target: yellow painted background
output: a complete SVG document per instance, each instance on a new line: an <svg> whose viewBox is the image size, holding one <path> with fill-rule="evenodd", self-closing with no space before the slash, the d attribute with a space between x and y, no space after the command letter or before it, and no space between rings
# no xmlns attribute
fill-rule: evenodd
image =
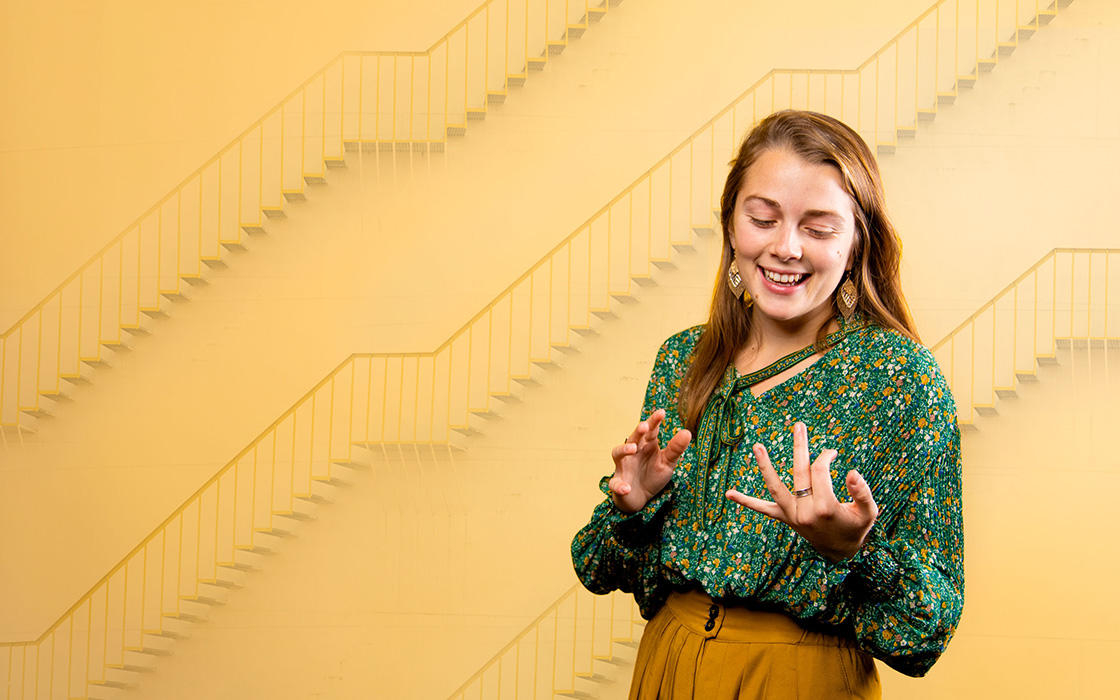
<svg viewBox="0 0 1120 700"><path fill-rule="evenodd" d="M197 487L350 353L430 351L616 194L772 68L849 68L859 64L929 6L927 2L685 2L627 0L441 153L382 151L348 155L348 166L278 222L126 356L31 435L5 432L0 452L0 641L34 639ZM654 350L666 335L701 320L710 288L711 251L703 248L652 289L460 455L396 455L368 473L179 649L133 697L445 697L572 584L565 544L597 499L596 479L608 469L607 448L634 420ZM243 2L5 2L0 10L0 327L7 328L111 238L340 50L424 50L473 9L475 3ZM1120 245L1111 219L1120 142L1120 14L1111 1L1078 0L881 163L890 205L905 241L905 284L926 343L935 342L1053 247ZM1107 496L1118 492L1116 456L1106 441L1116 420L1114 352L1066 353L1040 384L965 437L968 594L960 636L927 680L910 681L885 671L888 697L1111 697L1120 607L1110 597L1117 551Z"/></svg>

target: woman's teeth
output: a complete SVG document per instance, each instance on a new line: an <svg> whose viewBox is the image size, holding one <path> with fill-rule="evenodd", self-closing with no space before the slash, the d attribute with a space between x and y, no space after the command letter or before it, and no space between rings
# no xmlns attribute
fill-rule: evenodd
<svg viewBox="0 0 1120 700"><path fill-rule="evenodd" d="M790 285L795 285L801 282L806 276L805 274L784 274L776 273L764 269L763 272L766 278L771 281L779 284Z"/></svg>

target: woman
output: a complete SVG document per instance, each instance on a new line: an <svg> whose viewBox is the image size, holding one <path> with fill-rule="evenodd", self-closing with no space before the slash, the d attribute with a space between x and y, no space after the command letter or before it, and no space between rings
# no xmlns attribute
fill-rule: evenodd
<svg viewBox="0 0 1120 700"><path fill-rule="evenodd" d="M963 572L959 437L953 398L929 351L920 345L899 282L900 242L888 218L875 159L858 134L831 116L788 110L767 117L748 135L733 163L722 196L723 253L708 322L667 339L658 354L638 426L612 453L616 472L600 484L607 497L572 543L573 559L582 582L591 592L632 591L648 624L640 644L630 698L877 698L881 692L872 656L909 675L924 675L944 650L962 613Z"/></svg>

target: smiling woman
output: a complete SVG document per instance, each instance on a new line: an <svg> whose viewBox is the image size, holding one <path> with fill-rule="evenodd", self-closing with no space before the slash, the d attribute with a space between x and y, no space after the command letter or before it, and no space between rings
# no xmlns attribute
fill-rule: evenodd
<svg viewBox="0 0 1120 700"><path fill-rule="evenodd" d="M577 573L592 592L632 591L649 623L639 650L630 698L876 698L882 695L872 656L909 675L922 676L943 652L956 627L964 603L959 441L954 402L931 354L918 343L899 283L900 243L886 213L878 171L868 147L856 133L835 119L815 113L785 111L767 117L748 135L731 167L722 198L723 252L708 322L667 339L656 359L640 422L624 443L611 450L616 471L599 484L606 497L571 546Z"/></svg>

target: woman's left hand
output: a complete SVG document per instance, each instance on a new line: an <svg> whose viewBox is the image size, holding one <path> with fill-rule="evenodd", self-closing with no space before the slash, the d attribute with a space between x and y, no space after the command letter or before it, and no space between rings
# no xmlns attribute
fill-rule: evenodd
<svg viewBox="0 0 1120 700"><path fill-rule="evenodd" d="M726 496L734 502L785 523L805 538L825 557L834 563L854 555L859 551L878 515L878 508L866 480L854 469L847 474L846 486L852 501L840 503L833 489L830 466L838 454L835 450L824 450L810 466L806 425L800 422L794 425L793 494L782 482L772 464L765 448L760 444L754 444L754 453L768 490L774 500L768 501L748 496L734 489L728 491Z"/></svg>

